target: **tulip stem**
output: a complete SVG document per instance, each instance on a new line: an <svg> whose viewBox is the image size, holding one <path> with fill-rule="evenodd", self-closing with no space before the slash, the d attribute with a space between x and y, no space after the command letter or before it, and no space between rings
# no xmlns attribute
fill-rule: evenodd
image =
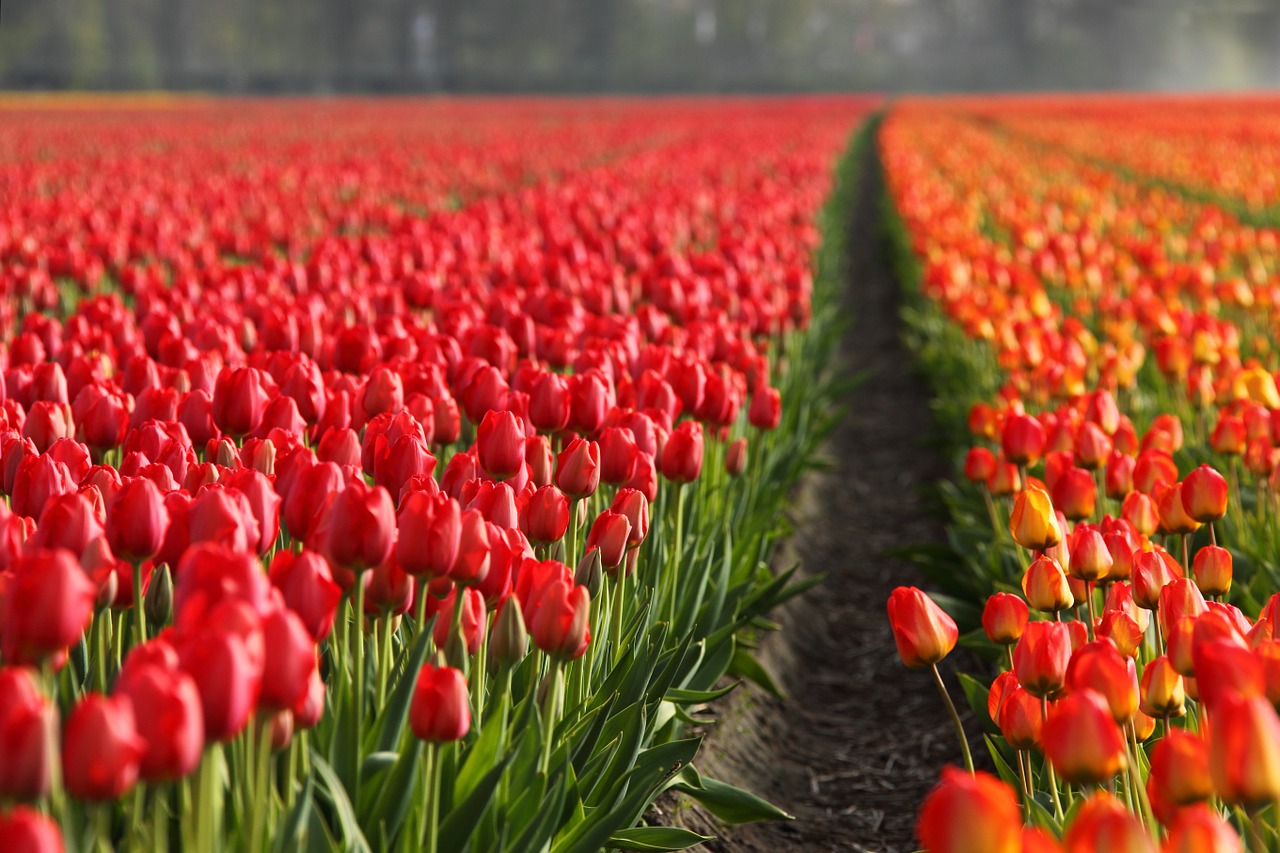
<svg viewBox="0 0 1280 853"><path fill-rule="evenodd" d="M1248 817L1247 823L1249 828L1248 834L1249 838L1248 848L1251 853L1265 853L1266 846L1262 837L1260 825L1260 809L1255 807L1249 809L1247 813Z"/></svg>
<svg viewBox="0 0 1280 853"><path fill-rule="evenodd" d="M1095 638L1095 620L1094 581L1086 581L1086 597L1088 616L1087 633L1088 639L1091 643Z"/></svg>
<svg viewBox="0 0 1280 853"><path fill-rule="evenodd" d="M136 644L141 646L146 640L147 633L142 594L142 575L141 562L135 562L133 566L132 577L134 618L136 631Z"/></svg>
<svg viewBox="0 0 1280 853"><path fill-rule="evenodd" d="M949 694L936 664L931 664L931 669L936 683L943 698L956 730L967 770L972 774L974 773L974 764L961 719Z"/></svg>
<svg viewBox="0 0 1280 853"><path fill-rule="evenodd" d="M621 658L621 642L623 615L623 609L625 601L626 572L625 567L619 567L614 579L613 601L610 614L609 635L614 664Z"/></svg>
<svg viewBox="0 0 1280 853"><path fill-rule="evenodd" d="M426 804L425 815L425 836L423 848L424 853L436 853L438 846L438 831L440 767L437 744L428 742L424 754L424 771Z"/></svg>
<svg viewBox="0 0 1280 853"><path fill-rule="evenodd" d="M354 645L354 665L355 669L354 704L357 737L363 738L365 733L363 726L365 691L365 672L363 618L365 592L363 579L363 575L358 573L355 580L354 601L354 618L352 638ZM356 760L354 769L355 777L354 793L359 791L362 761Z"/></svg>
<svg viewBox="0 0 1280 853"><path fill-rule="evenodd" d="M388 681L392 656L393 637L391 616L387 615L380 622L381 634L381 647L378 654L378 707L382 708L385 702Z"/></svg>
<svg viewBox="0 0 1280 853"><path fill-rule="evenodd" d="M540 759L539 772L548 773L555 731L563 699L563 666L559 659L551 658L548 676L548 685L543 707L544 737L543 748Z"/></svg>
<svg viewBox="0 0 1280 853"><path fill-rule="evenodd" d="M1064 820L1064 814L1058 789L1057 777L1052 764L1046 755L1044 763L1047 775L1047 783L1052 796L1055 810L1055 816L1060 823ZM1048 710L1048 701L1047 697L1041 697L1042 720L1047 720Z"/></svg>
<svg viewBox="0 0 1280 853"><path fill-rule="evenodd" d="M1141 750L1137 736L1136 727L1131 720L1125 727L1127 758L1132 768L1132 776L1136 799L1141 811L1142 818L1150 831L1154 832L1157 826L1149 799L1142 781L1142 768L1137 761Z"/></svg>

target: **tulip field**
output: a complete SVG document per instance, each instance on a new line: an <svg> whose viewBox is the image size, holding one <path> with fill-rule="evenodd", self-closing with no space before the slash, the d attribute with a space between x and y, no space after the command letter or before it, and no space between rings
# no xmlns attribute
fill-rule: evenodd
<svg viewBox="0 0 1280 853"><path fill-rule="evenodd" d="M814 582L768 565L789 490L810 463L826 423L836 265L823 253L847 195L835 168L871 99L677 101L252 101L63 99L0 102L0 469L0 851L229 850L581 851L686 849L704 837L644 818L664 791L695 801L727 824L785 817L774 805L696 770L702 709L744 680L766 679L752 653L767 612Z"/></svg>
<svg viewBox="0 0 1280 853"><path fill-rule="evenodd" d="M950 548L916 555L937 590L932 597L906 585L895 592L888 608L898 650L908 667L933 668L959 644L975 651L959 686L980 723L961 735L981 746L966 769L947 768L919 813L919 842L933 851L1261 851L1280 844L1280 522L1280 424L1275 333L1280 297L1280 219L1276 206L1275 100L1013 98L902 102L882 123L879 140L900 274L914 294L905 315L910 333L940 401L939 413L957 460L955 482L943 487L950 518Z"/></svg>

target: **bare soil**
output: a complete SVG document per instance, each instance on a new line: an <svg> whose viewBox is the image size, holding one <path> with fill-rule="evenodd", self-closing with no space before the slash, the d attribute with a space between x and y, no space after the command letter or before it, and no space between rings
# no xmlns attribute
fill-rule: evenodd
<svg viewBox="0 0 1280 853"><path fill-rule="evenodd" d="M769 635L761 656L789 698L782 700L750 687L714 710L722 716L698 758L702 772L756 792L796 817L794 821L726 827L696 807L667 798L658 805L665 819L718 838L702 847L706 851L910 851L918 848L913 829L920 802L936 782L941 765L962 761L952 725L928 671L906 669L898 659L886 615L886 601L894 586L925 583L916 567L885 552L901 547L945 542L944 522L927 498L931 486L947 474L945 462L929 442L934 430L929 394L900 338L900 287L892 272L881 226L882 185L875 144L868 144L860 167L858 194L852 215L846 311L851 320L840 349L845 371L869 374L844 402L848 413L827 443L830 470L808 478L793 507L798 531L779 557L780 566L799 558L807 571L827 574L825 582L775 615L783 630ZM966 707L953 671L943 670L958 706ZM966 718L976 756L981 748L976 721Z"/></svg>

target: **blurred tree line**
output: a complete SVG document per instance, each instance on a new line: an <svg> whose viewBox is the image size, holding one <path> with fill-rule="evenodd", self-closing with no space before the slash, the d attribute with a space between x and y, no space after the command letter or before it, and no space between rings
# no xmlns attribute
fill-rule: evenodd
<svg viewBox="0 0 1280 853"><path fill-rule="evenodd" d="M605 0L102 0L3 0L0 4L0 87L46 89L193 89L240 92L731 91L1110 88L1236 88L1280 83L1280 0Z"/></svg>

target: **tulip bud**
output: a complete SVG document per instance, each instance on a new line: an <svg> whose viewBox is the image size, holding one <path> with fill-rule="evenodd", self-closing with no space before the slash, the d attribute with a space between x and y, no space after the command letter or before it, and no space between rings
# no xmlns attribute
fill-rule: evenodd
<svg viewBox="0 0 1280 853"><path fill-rule="evenodd" d="M998 592L987 599L982 616L982 624L987 637L993 642L1003 645L1013 645L1021 636L1029 618L1028 605L1018 596L1008 593Z"/></svg>
<svg viewBox="0 0 1280 853"><path fill-rule="evenodd" d="M630 548L635 549L646 539L649 528L649 502L643 493L635 489L623 488L618 491L611 506L612 510L627 517L630 524L630 530L627 541Z"/></svg>
<svg viewBox="0 0 1280 853"><path fill-rule="evenodd" d="M599 446L594 442L579 438L572 441L558 456L555 477L555 485L563 492L577 501L595 494L600 478L600 465Z"/></svg>
<svg viewBox="0 0 1280 853"><path fill-rule="evenodd" d="M972 775L954 767L944 767L940 782L925 799L920 810L917 826L917 834L923 847L933 853L1019 853L1021 849L1022 821L1017 798L1013 790L998 778L980 771Z"/></svg>
<svg viewBox="0 0 1280 853"><path fill-rule="evenodd" d="M152 572L144 598L144 609L148 625L163 625L167 623L172 615L173 587L171 575L167 564L163 564Z"/></svg>
<svg viewBox="0 0 1280 853"><path fill-rule="evenodd" d="M1049 496L1044 490L1033 486L1018 493L1015 499L1010 522L1010 531L1015 541L1023 547L1033 551L1042 551L1058 544L1062 537Z"/></svg>
<svg viewBox="0 0 1280 853"><path fill-rule="evenodd" d="M957 642L958 632L955 622L922 591L914 587L897 587L888 600L888 614L898 652L904 664L909 667L921 667L936 664L949 654Z"/></svg>
<svg viewBox="0 0 1280 853"><path fill-rule="evenodd" d="M1023 687L1037 697L1048 697L1061 690L1065 682L1067 668L1071 657L1071 636L1066 624L1054 622L1030 622L1014 648L1014 671Z"/></svg>
<svg viewBox="0 0 1280 853"><path fill-rule="evenodd" d="M494 670L516 665L527 655L530 643L520 607L509 597L499 607L490 636L489 651L491 664Z"/></svg>
<svg viewBox="0 0 1280 853"><path fill-rule="evenodd" d="M602 548L588 544L588 550L579 562L574 575L574 583L579 586L585 587L592 599L597 598L603 582L602 557Z"/></svg>
<svg viewBox="0 0 1280 853"><path fill-rule="evenodd" d="M138 736L131 701L121 696L108 698L99 694L88 694L71 712L64 732L62 752L64 781L68 792L73 796L88 800L115 800L133 787L139 775L140 761L146 750L146 742Z"/></svg>
<svg viewBox="0 0 1280 853"><path fill-rule="evenodd" d="M416 737L431 744L438 744L456 741L466 736L470 728L471 716L466 682L460 670L449 667L437 667L426 663L419 672L410 708L410 725Z"/></svg>
<svg viewBox="0 0 1280 853"><path fill-rule="evenodd" d="M1133 599L1138 606L1148 610L1156 610L1159 605L1161 589L1181 576L1180 567L1166 551L1158 551L1138 551L1133 554Z"/></svg>
<svg viewBox="0 0 1280 853"><path fill-rule="evenodd" d="M549 485L537 488L528 499L521 511L521 528L533 542L547 544L561 539L566 533L569 522L569 502L564 493L554 486Z"/></svg>

